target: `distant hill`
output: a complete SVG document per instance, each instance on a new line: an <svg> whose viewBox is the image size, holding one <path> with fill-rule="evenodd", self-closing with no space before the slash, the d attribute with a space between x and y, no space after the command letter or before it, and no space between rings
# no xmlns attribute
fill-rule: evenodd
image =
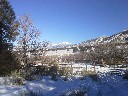
<svg viewBox="0 0 128 96"><path fill-rule="evenodd" d="M111 36L103 36L93 39L81 42L79 45L82 46L94 46L98 44L102 44L113 43L124 43L128 42L128 30L124 30L123 32L120 32Z"/></svg>

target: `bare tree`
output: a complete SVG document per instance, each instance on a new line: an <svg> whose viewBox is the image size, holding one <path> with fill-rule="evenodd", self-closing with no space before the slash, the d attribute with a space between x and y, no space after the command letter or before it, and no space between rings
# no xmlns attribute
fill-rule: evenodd
<svg viewBox="0 0 128 96"><path fill-rule="evenodd" d="M40 44L38 40L38 39L40 35L40 34L39 30L36 29L32 22L32 20L29 15L25 14L27 15L23 15L19 20L19 29L18 31L19 35L17 39L18 43L18 48L19 46L18 50L20 57L21 61L23 64L26 70L27 71L29 64L29 58L31 54L31 52L37 51L35 50L38 49Z"/></svg>

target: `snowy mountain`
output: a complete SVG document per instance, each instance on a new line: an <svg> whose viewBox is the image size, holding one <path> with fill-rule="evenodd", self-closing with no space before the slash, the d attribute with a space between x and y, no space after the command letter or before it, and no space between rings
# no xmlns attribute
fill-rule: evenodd
<svg viewBox="0 0 128 96"><path fill-rule="evenodd" d="M48 47L51 49L64 48L72 48L80 46L93 46L101 44L116 43L124 43L128 42L128 30L123 30L123 31L118 33L111 36L103 36L93 39L81 42L82 43L77 44L73 44L68 42L64 42L56 44L52 44Z"/></svg>
<svg viewBox="0 0 128 96"><path fill-rule="evenodd" d="M51 44L49 48L53 49L62 48L72 48L70 47L74 45L73 44L69 42L60 42L62 43L55 44Z"/></svg>
<svg viewBox="0 0 128 96"><path fill-rule="evenodd" d="M123 32L118 33L111 36L107 39L107 42L114 43L124 43L128 42L128 30L124 30Z"/></svg>
<svg viewBox="0 0 128 96"><path fill-rule="evenodd" d="M85 41L81 43L80 42L80 46L94 46L98 44L102 44L113 43L124 43L128 42L128 30L124 30L123 32L118 33L111 36L104 36L93 39Z"/></svg>
<svg viewBox="0 0 128 96"><path fill-rule="evenodd" d="M93 39L85 41L79 44L82 46L82 45L85 46L94 46L95 45L104 43L104 41L106 41L108 37L107 36L103 36Z"/></svg>

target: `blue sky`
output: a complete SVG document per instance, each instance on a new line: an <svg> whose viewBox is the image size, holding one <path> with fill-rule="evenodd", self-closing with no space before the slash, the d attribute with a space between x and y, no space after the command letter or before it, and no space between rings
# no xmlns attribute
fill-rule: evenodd
<svg viewBox="0 0 128 96"><path fill-rule="evenodd" d="M104 35L109 36L116 33L120 32L125 29L128 29L128 0L9 0L17 16L20 16L26 13L30 14L30 15L33 20L35 26L40 30L42 34L41 36L41 40L47 40L53 43L66 42L76 43L80 43L80 42L98 37Z"/></svg>

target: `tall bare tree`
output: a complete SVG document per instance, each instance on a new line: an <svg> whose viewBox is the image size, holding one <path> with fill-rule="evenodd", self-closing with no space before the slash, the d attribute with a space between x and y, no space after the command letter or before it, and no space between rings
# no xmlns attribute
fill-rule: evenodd
<svg viewBox="0 0 128 96"><path fill-rule="evenodd" d="M38 40L40 35L40 33L38 29L33 25L32 20L28 14L26 14L22 16L19 20L19 29L18 31L19 35L17 39L18 43L18 51L20 55L21 62L22 62L27 72L28 69L30 56L32 51L33 52L37 50L35 49L38 49L40 44Z"/></svg>

